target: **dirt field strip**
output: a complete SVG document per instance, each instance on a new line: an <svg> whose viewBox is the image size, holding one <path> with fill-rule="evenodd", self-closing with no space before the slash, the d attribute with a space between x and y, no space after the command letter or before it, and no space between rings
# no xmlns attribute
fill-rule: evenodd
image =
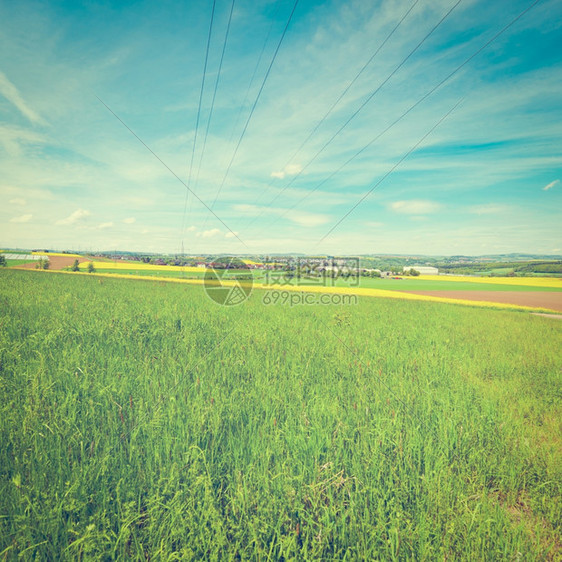
<svg viewBox="0 0 562 562"><path fill-rule="evenodd" d="M449 290L447 291L405 291L405 293L471 301L482 301L528 307L548 309L553 311L562 312L562 292L538 292L500 291L461 291Z"/></svg>
<svg viewBox="0 0 562 562"><path fill-rule="evenodd" d="M67 267L71 267L77 258L79 263L89 262L88 258L65 255L44 254L46 255L44 257L49 259L50 265L50 270L61 270ZM13 266L13 268L22 269L35 269L36 265L36 262Z"/></svg>
<svg viewBox="0 0 562 562"><path fill-rule="evenodd" d="M562 320L562 315L560 314L552 314L536 312L532 312L531 314L555 319Z"/></svg>
<svg viewBox="0 0 562 562"><path fill-rule="evenodd" d="M562 278L548 277L485 277L467 276L445 275L423 275L419 277L411 278L422 283L425 281L445 281L453 283L458 282L463 282L508 285L514 285L540 287L548 287L557 288L562 291Z"/></svg>

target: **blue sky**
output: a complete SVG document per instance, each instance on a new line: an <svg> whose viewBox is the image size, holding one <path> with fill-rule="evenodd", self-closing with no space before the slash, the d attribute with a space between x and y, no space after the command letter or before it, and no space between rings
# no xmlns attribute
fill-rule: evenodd
<svg viewBox="0 0 562 562"><path fill-rule="evenodd" d="M452 0L299 1L237 152L234 152L295 1L235 0L222 69L218 72L232 0L216 0L199 124L196 128L212 2L22 2L0 3L0 201L0 246L177 252L204 253L222 252L245 253L292 252L340 254L373 253L480 254L515 252L562 254L562 4L557 0L543 0L385 133L381 133L532 3L523 1ZM414 2L413 9L302 149L296 151ZM208 205L221 221L191 194L186 202L186 188L98 101L98 96ZM328 236L330 229L396 165L458 102L457 106L382 183ZM383 82L383 86L324 150L320 150ZM452 7L452 11L390 79L386 80ZM211 120L208 124L217 76L219 81ZM342 165L371 142L368 147L333 176Z"/></svg>

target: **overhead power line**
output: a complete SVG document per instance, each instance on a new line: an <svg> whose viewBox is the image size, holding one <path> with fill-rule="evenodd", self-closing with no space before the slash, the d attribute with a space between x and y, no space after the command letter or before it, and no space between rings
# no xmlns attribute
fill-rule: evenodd
<svg viewBox="0 0 562 562"><path fill-rule="evenodd" d="M213 209L225 183L231 168L246 132L249 124L257 105L272 68L281 46L299 1L300 0L295 0L293 7L276 48L261 85L255 100L253 104L238 141L219 187L210 208Z"/></svg>
<svg viewBox="0 0 562 562"><path fill-rule="evenodd" d="M470 62L511 27L538 3L541 0L535 0L526 9L521 12L479 48L463 62L459 65L435 86L420 98L380 133L354 154L337 169L319 183L311 190L306 193L296 204L287 209L274 220L270 225L275 223L301 204L305 200L339 172L391 129L421 103L441 87Z"/></svg>
<svg viewBox="0 0 562 562"><path fill-rule="evenodd" d="M193 143L187 182L190 186L197 139L200 117L202 104L202 100L204 89L210 44L216 3L216 0L213 0L213 3L209 28L206 49L202 79L199 97L198 109ZM188 198L188 196L191 190L187 190L185 196L184 207L182 219L182 250L183 248L183 241Z"/></svg>
<svg viewBox="0 0 562 562"><path fill-rule="evenodd" d="M416 150L423 141L456 109L461 102L462 98L443 116L439 120L412 148L405 153L402 157L385 175L370 188L368 192L355 203L318 242L317 244L319 244L333 232L357 207L382 183L388 176L392 174L409 155Z"/></svg>
<svg viewBox="0 0 562 562"><path fill-rule="evenodd" d="M209 207L168 165L130 128L106 103L97 96L96 97L116 119L143 145L167 170L202 204L236 239L246 247L246 245L232 229Z"/></svg>
<svg viewBox="0 0 562 562"><path fill-rule="evenodd" d="M289 182L268 204L267 207L271 206L302 174L320 155L351 122L375 96L382 88L418 50L423 44L449 16L463 0L458 0L430 31L418 43L410 52L363 102L358 108L316 153L313 157Z"/></svg>
<svg viewBox="0 0 562 562"><path fill-rule="evenodd" d="M244 108L248 100L249 94L259 67L271 34L281 3L277 3L277 7L265 39L248 85L244 98L241 104L229 138L228 145L231 145L234 137L234 133L236 129Z"/></svg>
<svg viewBox="0 0 562 562"><path fill-rule="evenodd" d="M385 45L390 39L419 2L421 0L416 0L408 9L381 43L355 76L332 104L328 110L320 120L314 127L293 154L287 161L283 167L284 170L296 157L330 115L351 88L367 68L373 61ZM270 187L275 182L272 180L261 193L255 203L256 205ZM249 223L248 226L252 224L257 217Z"/></svg>
<svg viewBox="0 0 562 562"><path fill-rule="evenodd" d="M210 126L212 119L216 96L220 79L223 63L225 53L229 35L233 12L235 4L235 0L232 0L228 21L223 44L218 70L213 93L209 115L207 122L202 148L194 186L197 187L200 172L204 156Z"/></svg>

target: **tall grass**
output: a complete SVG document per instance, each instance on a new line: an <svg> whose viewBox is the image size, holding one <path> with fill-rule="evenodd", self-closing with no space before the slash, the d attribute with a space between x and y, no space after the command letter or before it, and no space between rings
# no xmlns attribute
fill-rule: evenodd
<svg viewBox="0 0 562 562"><path fill-rule="evenodd" d="M239 307L218 307L197 286L4 270L0 274L0 557L10 559L226 559L539 560L560 558L561 507L561 322L526 314L432 303L360 299L358 307L263 306L259 292Z"/></svg>

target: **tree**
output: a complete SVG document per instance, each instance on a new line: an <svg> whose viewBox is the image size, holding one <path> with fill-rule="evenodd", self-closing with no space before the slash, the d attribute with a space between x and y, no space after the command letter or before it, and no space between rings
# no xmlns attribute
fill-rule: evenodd
<svg viewBox="0 0 562 562"><path fill-rule="evenodd" d="M419 271L412 268L410 268L409 273L410 275L415 277L420 275L420 273Z"/></svg>
<svg viewBox="0 0 562 562"><path fill-rule="evenodd" d="M0 254L0 266L2 267L6 267L7 265L6 259L5 256Z"/></svg>
<svg viewBox="0 0 562 562"><path fill-rule="evenodd" d="M94 273L96 271L94 266L93 262L90 261L88 264L88 273Z"/></svg>
<svg viewBox="0 0 562 562"><path fill-rule="evenodd" d="M44 259L46 260L42 260L42 269L47 270L48 270L50 266L50 262L49 259Z"/></svg>
<svg viewBox="0 0 562 562"><path fill-rule="evenodd" d="M71 271L76 272L80 271L79 266L79 262L76 258L71 268Z"/></svg>

